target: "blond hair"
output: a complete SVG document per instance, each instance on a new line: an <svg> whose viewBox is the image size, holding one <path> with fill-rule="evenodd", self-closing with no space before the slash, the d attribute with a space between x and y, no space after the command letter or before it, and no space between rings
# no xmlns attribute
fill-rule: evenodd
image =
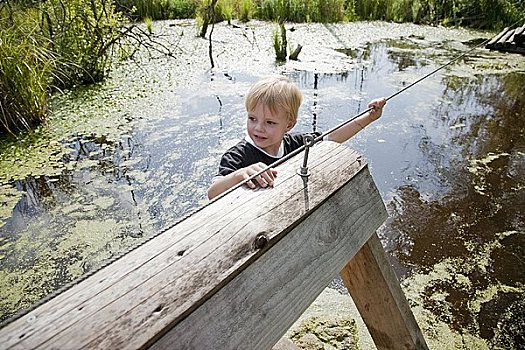
<svg viewBox="0 0 525 350"><path fill-rule="evenodd" d="M275 75L261 79L252 86L247 95L245 101L246 110L249 112L253 111L259 103L261 103L269 108L272 113L276 114L279 110L283 110L286 114L289 121L296 123L298 115L298 111L302 100L302 95L298 87L285 76Z"/></svg>

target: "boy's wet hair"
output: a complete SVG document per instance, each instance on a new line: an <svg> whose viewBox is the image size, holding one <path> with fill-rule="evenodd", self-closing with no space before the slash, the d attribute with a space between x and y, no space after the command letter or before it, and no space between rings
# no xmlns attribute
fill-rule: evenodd
<svg viewBox="0 0 525 350"><path fill-rule="evenodd" d="M275 75L261 79L252 86L247 95L245 101L246 110L249 112L253 111L259 103L261 103L269 108L272 113L276 114L278 110L283 110L287 116L289 120L295 124L297 120L298 112L302 99L302 94L298 87L286 77L281 75Z"/></svg>

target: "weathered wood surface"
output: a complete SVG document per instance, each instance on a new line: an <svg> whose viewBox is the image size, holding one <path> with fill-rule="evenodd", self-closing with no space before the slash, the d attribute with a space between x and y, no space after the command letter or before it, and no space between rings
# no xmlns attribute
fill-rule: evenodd
<svg viewBox="0 0 525 350"><path fill-rule="evenodd" d="M378 350L403 350L428 349L424 338L401 288L398 280L390 264L380 241L375 233L358 253L341 271L341 277L360 313Z"/></svg>
<svg viewBox="0 0 525 350"><path fill-rule="evenodd" d="M522 46L525 42L525 25L524 25L521 27L516 28L515 33L515 37L514 39L517 45Z"/></svg>
<svg viewBox="0 0 525 350"><path fill-rule="evenodd" d="M171 331L153 345L153 349L172 349L174 343L185 349L267 349L272 347L316 298L384 221L386 214L381 198L368 171L364 168L345 186L328 199L262 256ZM344 177L349 171L333 168L329 171L333 176ZM302 206L304 195L299 193L290 205ZM311 198L316 196L316 190L308 184ZM203 334L199 330L214 329ZM284 220L279 215L274 220ZM315 181L315 172L310 181Z"/></svg>
<svg viewBox="0 0 525 350"><path fill-rule="evenodd" d="M510 28L508 27L506 27L499 33L495 36L488 42L486 46L487 48L491 48L508 32Z"/></svg>
<svg viewBox="0 0 525 350"><path fill-rule="evenodd" d="M486 48L493 50L499 50L497 51L516 53L525 54L525 24L521 27L515 28L505 27L500 33L493 38L487 43Z"/></svg>
<svg viewBox="0 0 525 350"><path fill-rule="evenodd" d="M279 173L274 189L251 191L241 188L210 204L169 230L0 330L0 347L8 349L55 348L59 349L96 348L105 349L142 348L150 346L160 339L158 346L162 347L170 336L191 315L207 308L209 298L219 298L227 286L237 283L249 289L249 282L260 283L259 272L250 274L244 278L235 278L245 271L252 271L260 261L266 260L277 243L291 235L304 244L296 249L319 250L323 259L304 258L295 261L295 251L277 254L282 263L289 262L287 274L280 274L281 266L267 262L274 271L266 271L266 282L274 288L263 295L252 289L245 295L255 294L254 304L243 302L244 298L237 295L237 304L223 303L222 310L226 313L254 313L259 305L263 308L258 313L264 320L271 321L265 329L256 325L257 332L248 333L254 343L270 346L277 342L262 339L270 332L280 336L284 330L270 329L275 321L280 327L293 322L335 274L323 276L334 269L321 262L325 259L332 261L336 269L340 269L368 238L361 230L372 231L383 222L385 215L384 207L366 167L357 154L344 146L329 142L322 142L310 151L310 177L306 188L296 172L302 162L300 155L279 167ZM193 329L195 337L207 337L224 322L231 322L225 314L221 318L210 321L205 328ZM281 291L297 288L302 295L290 292L297 300L281 301L277 296L287 296ZM327 210L332 220L327 222L318 216ZM340 249L337 240L346 241L344 251ZM266 317L271 314L283 318L283 321ZM272 314L273 308L281 308L282 312ZM353 188L354 179L360 183L359 188ZM175 349L178 340L174 339L171 345ZM278 281L275 276L288 279ZM322 280L318 283L311 282L318 278ZM237 325L243 327L245 319ZM344 231L338 228L344 224Z"/></svg>

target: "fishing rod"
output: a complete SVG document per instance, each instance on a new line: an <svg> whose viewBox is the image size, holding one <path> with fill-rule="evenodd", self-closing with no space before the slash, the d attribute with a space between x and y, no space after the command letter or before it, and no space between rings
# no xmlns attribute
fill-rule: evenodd
<svg viewBox="0 0 525 350"><path fill-rule="evenodd" d="M330 134L353 121L357 118L373 110L373 108L368 108L344 122L330 129L316 138L312 138L302 146L271 164L217 196L207 204L196 209L186 214L176 222L165 229L149 237L143 241L114 256L97 269L92 270L84 274L80 277L70 282L59 288L31 306L0 322L0 328L2 328L11 322L23 316L57 296L75 285L88 278L120 258L157 237L191 216L202 210L213 202L227 195L240 187L253 180L265 172L281 164L305 150L306 156L309 148L326 136ZM444 64L400 90L385 98L385 102L400 94L444 68L464 57L482 45L484 45L492 39L492 37L475 46L471 49L454 58L445 64ZM306 165L306 157L305 158L301 172ZM300 173L301 176L306 176Z"/></svg>
<svg viewBox="0 0 525 350"><path fill-rule="evenodd" d="M223 197L249 182L255 179L267 171L281 164L305 150L305 160L304 160L300 175L304 176L306 173L307 150L316 143L322 140L328 135L350 123L359 117L374 110L374 107L370 107L347 120L339 124L318 136L307 142L302 146L279 159L275 162L267 166L219 195L212 200L215 201ZM487 44L494 37L492 37L485 40L459 55L450 60L446 63L442 65L406 86L398 91L385 98L385 102L390 100L409 89L436 73L464 57L480 47Z"/></svg>

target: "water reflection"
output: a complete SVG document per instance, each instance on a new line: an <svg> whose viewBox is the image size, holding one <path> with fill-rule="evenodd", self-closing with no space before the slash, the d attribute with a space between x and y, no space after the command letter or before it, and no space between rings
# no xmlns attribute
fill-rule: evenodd
<svg viewBox="0 0 525 350"><path fill-rule="evenodd" d="M523 74L477 74L470 62L461 62L431 77L389 103L384 117L347 143L366 156L376 183L390 211L390 218L380 231L398 273L408 281L419 274L429 276L416 299L439 320L458 329L477 334L500 346L512 348L524 333L513 327L508 336L499 330L511 326L511 314L523 326L523 274L524 140ZM29 176L7 184L22 194L10 217L0 229L0 277L2 300L0 311L3 318L27 306L69 281L100 266L139 242L169 226L206 201L205 192L223 151L244 136L245 117L243 98L250 85L260 76L268 74L265 70L201 71L194 86L173 86L169 77L176 76L170 65L151 68L145 64L140 74L127 67L117 86L99 86L74 93L61 102L69 114L93 107L104 131L115 122L105 114L115 114L121 122L118 137L104 132L66 134L58 141L69 150L61 159L63 169L59 175ZM416 35L405 40L388 40L353 49L340 48L354 63L350 69L333 73L314 70L294 70L286 73L301 87L304 95L297 131L325 131L362 111L371 98L390 95L448 60L465 46L458 42L431 43ZM156 82L144 87L138 82L129 83L130 76L143 76ZM140 88L140 93L121 91L127 85ZM116 110L99 110L109 104L117 106ZM133 98L120 100L121 94Z"/></svg>
<svg viewBox="0 0 525 350"><path fill-rule="evenodd" d="M454 268L449 275L426 286L425 306L457 329L478 329L483 338L490 340L497 336L493 344L517 349L523 342L523 333L519 331L511 335L500 327L508 326L510 313L521 325L524 320L523 312L512 313L522 308L525 262L524 214L525 200L525 102L517 86L525 86L525 74L513 73L502 79L496 76L480 77L477 85L468 81L463 84L446 85L445 93L450 97L459 96L462 103L478 105L472 111L467 108L440 110L433 117L442 129L441 140L435 143L427 141L421 148L427 160L441 170L440 174L452 189L437 200L424 200L417 186L402 186L397 191L397 198L389 206L393 215L389 227L402 243L394 252L402 265L414 267L419 271L430 271L441 261L450 261ZM473 307L473 301L485 293L492 296L478 302L478 307ZM434 157L433 152L448 152L440 157ZM480 106L491 106L480 114ZM437 294L445 295L444 299L433 298Z"/></svg>

